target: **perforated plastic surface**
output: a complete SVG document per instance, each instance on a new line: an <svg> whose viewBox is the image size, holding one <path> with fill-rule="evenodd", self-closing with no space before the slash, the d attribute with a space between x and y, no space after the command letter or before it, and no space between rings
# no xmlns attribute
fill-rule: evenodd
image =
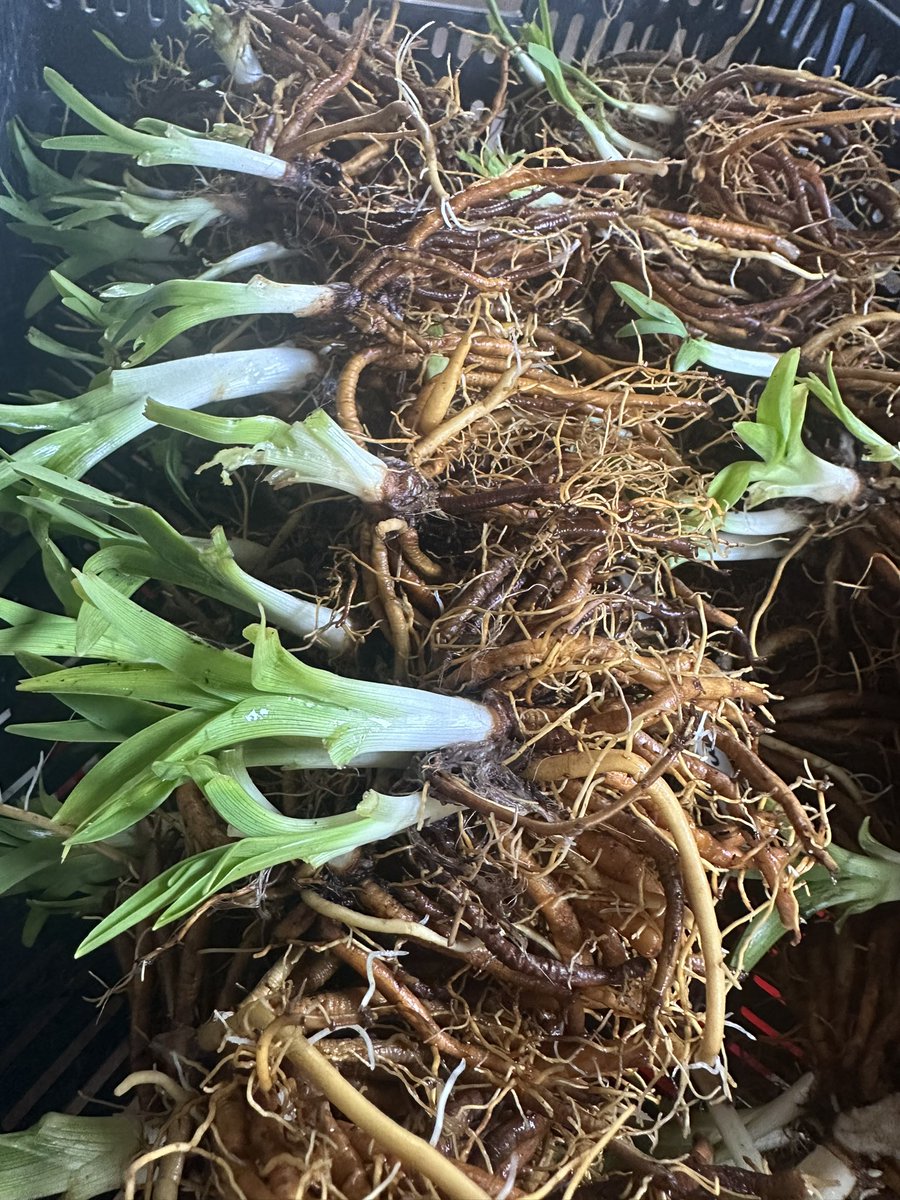
<svg viewBox="0 0 900 1200"><path fill-rule="evenodd" d="M864 82L879 72L893 73L900 41L900 5L865 0L767 0L744 44L744 56L757 56L763 49L767 60L790 66L807 59L816 70L827 75L839 64L846 78ZM665 49L673 45L687 53L712 55L745 24L756 6L756 0L613 0L550 0L565 55L594 55L633 49ZM76 69L92 70L83 53L83 34L94 27L121 34L136 50L149 36L178 35L183 7L180 0L27 0L27 7L43 7L44 14L40 21L54 51L68 59ZM464 29L486 29L485 4L477 0L410 0L401 4L400 22L416 29L428 24L432 51L439 58L449 53L457 60L467 58L473 46ZM317 10L336 14L345 7L339 0L315 0ZM523 8L522 0L506 0L501 6L513 21ZM363 6L356 0L349 5L350 13ZM96 57L96 44L87 58Z"/></svg>

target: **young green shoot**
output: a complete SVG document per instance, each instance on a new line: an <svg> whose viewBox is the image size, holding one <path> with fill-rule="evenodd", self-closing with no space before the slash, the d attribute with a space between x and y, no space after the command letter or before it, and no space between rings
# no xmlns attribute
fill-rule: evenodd
<svg viewBox="0 0 900 1200"><path fill-rule="evenodd" d="M477 175L483 178L498 178L514 168L521 159L527 157L525 152L521 151L511 155L504 152L499 145L492 146L485 142L477 155L463 151L458 152L458 158ZM539 193L527 206L531 208L554 208L566 203L565 199L557 192L544 192L539 185L535 184L511 190L509 195L511 199L522 198L532 193Z"/></svg>
<svg viewBox="0 0 900 1200"><path fill-rule="evenodd" d="M156 399L170 408L193 409L214 403L279 392L295 392L318 371L318 360L313 353L291 346L211 354L119 371L98 377L97 386L77 397L32 404L0 405L0 427L19 433L53 430L16 451L11 462L0 462L0 491L17 478L13 462L47 467L76 480L112 453L155 426L144 412L148 399Z"/></svg>
<svg viewBox="0 0 900 1200"><path fill-rule="evenodd" d="M726 514L742 497L747 510L769 501L796 498L809 499L821 504L844 506L852 504L862 491L862 481L856 471L829 462L816 455L804 445L802 437L809 387L795 380L801 352L796 349L782 355L770 376L758 403L755 421L740 421L733 428L739 439L759 456L759 460L743 460L730 464L716 475L707 491ZM728 529L727 515L723 528Z"/></svg>
<svg viewBox="0 0 900 1200"><path fill-rule="evenodd" d="M57 815L58 822L73 829L68 845L88 844L114 836L148 815L167 799L179 780L179 763L264 741L269 748L325 750L335 768L352 765L359 756L427 752L456 744L477 744L491 739L499 730L495 710L468 699L342 677L305 665L283 648L275 631L263 625L250 625L243 633L254 649L251 657L213 647L145 610L100 577L76 571L76 587L83 600L76 627L93 613L102 620L103 637L122 640L129 649L118 661L63 668L21 682L20 691L53 695L71 707L71 698L111 696L143 701L163 709L147 710L145 726L113 748L75 786ZM92 643L89 656L100 657Z"/></svg>
<svg viewBox="0 0 900 1200"><path fill-rule="evenodd" d="M673 363L674 371L686 370L701 362L715 370L767 379L778 362L778 355L767 352L744 350L726 346L710 341L704 337L694 337L672 309L630 285L622 282L613 282L612 287L618 297L637 314L639 319L630 322L619 331L620 336L639 337L652 335L675 338L681 342Z"/></svg>
<svg viewBox="0 0 900 1200"><path fill-rule="evenodd" d="M190 11L185 23L189 29L200 30L209 33L213 46L224 64L231 73L234 84L239 88L253 88L263 80L264 73L250 40L250 23L247 14L228 14L222 7L207 0L186 0Z"/></svg>
<svg viewBox="0 0 900 1200"><path fill-rule="evenodd" d="M547 0L538 0L538 21L524 24L519 39L514 35L500 13L496 0L488 0L488 21L491 32L510 49L523 75L532 85L546 88L553 100L573 116L585 132L599 159L614 161L630 156L653 159L662 158L657 150L624 136L610 124L603 105L610 100L596 84L589 87L590 99L601 103L594 118L588 113L577 93L588 77L563 63L555 53L552 23ZM570 87L569 79L574 79L577 88ZM619 107L632 107L619 102ZM649 110L652 106L641 106Z"/></svg>
<svg viewBox="0 0 900 1200"><path fill-rule="evenodd" d="M259 177L284 186L293 186L297 181L297 169L290 163L240 144L244 139L231 138L228 126L218 131L219 137L206 135L154 118L141 118L132 129L103 112L53 69L45 67L44 78L48 86L70 109L99 133L84 135L65 135L46 139L43 143L44 149L132 156L142 166L184 165L198 169L217 170Z"/></svg>
<svg viewBox="0 0 900 1200"><path fill-rule="evenodd" d="M823 865L816 864L806 871L794 890L802 919L808 919L821 910L838 910L838 927L850 916L864 913L882 904L900 901L900 853L883 845L871 834L868 817L861 827L858 837L861 854L830 845L829 852L839 867L839 875L833 877ZM753 916L731 956L735 970L750 971L787 932L775 908L768 905Z"/></svg>
<svg viewBox="0 0 900 1200"><path fill-rule="evenodd" d="M422 481L407 467L400 463L390 466L354 442L324 410L318 410L300 422L288 423L271 416L225 418L171 409L152 401L147 408L147 416L157 423L206 440L233 447L218 454L200 470L215 466L221 469L223 482L229 483L232 473L245 466L260 465L274 468L266 479L275 488L298 484L314 484L340 490L370 504L413 507L428 500Z"/></svg>
<svg viewBox="0 0 900 1200"><path fill-rule="evenodd" d="M843 507L856 503L864 491L863 479L857 471L828 461L810 451L802 440L809 393L817 397L834 417L866 448L863 460L889 463L900 469L900 447L891 444L852 413L842 399L830 361L827 366L828 384L813 376L797 380L800 351L795 349L781 356L769 376L756 408L755 420L736 422L733 432L759 459L742 459L720 470L709 485L708 494L716 503L720 514L714 523L718 532L715 546L699 553L699 558L713 561L745 560L778 556L783 548L783 538L809 526L809 513L782 505L762 510L758 507L769 502L797 499ZM736 511L734 506L742 500L744 509Z"/></svg>
<svg viewBox="0 0 900 1200"><path fill-rule="evenodd" d="M203 903L232 884L284 864L300 861L316 867L428 821L440 820L456 811L451 807L423 797L421 793L393 797L369 789L354 811L334 816L308 819L288 818L258 802L232 772L221 770L215 760L205 759L186 766L185 773L194 778L220 815L243 834L240 840L195 855L166 870L126 900L92 930L75 952L79 958L143 921L154 917L154 930L189 915Z"/></svg>
<svg viewBox="0 0 900 1200"><path fill-rule="evenodd" d="M333 314L346 306L353 293L344 285L323 285L283 284L256 274L248 283L174 279L159 284L119 283L108 286L99 293L103 305L98 318L106 328L105 338L115 346L134 345L129 365L137 365L160 350L176 337L204 323L237 316L272 314L309 318Z"/></svg>
<svg viewBox="0 0 900 1200"><path fill-rule="evenodd" d="M674 106L623 100L603 88L584 71L573 63L563 62L563 70L599 103L622 112L647 123L665 126L672 126L678 118L678 109Z"/></svg>
<svg viewBox="0 0 900 1200"><path fill-rule="evenodd" d="M119 591L132 594L150 578L180 586L219 600L255 617L261 610L271 624L300 637L310 637L331 652L341 653L351 642L338 614L323 605L314 604L262 582L242 568L223 529L216 527L208 540L185 538L153 509L112 495L40 467L19 466L16 471L35 488L31 494L19 498L27 511L44 517L50 525L98 541L101 548L85 562L85 570L112 581ZM50 540L50 528L41 531L44 551ZM91 514L101 514L107 521L100 524Z"/></svg>

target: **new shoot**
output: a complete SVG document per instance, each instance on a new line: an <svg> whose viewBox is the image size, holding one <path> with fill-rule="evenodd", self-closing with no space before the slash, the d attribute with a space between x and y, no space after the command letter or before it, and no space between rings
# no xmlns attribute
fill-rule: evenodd
<svg viewBox="0 0 900 1200"><path fill-rule="evenodd" d="M120 742L77 783L57 815L58 823L72 828L69 845L101 841L128 828L163 804L179 781L177 764L249 743L264 744L273 766L296 748L324 749L334 767L345 767L362 755L428 752L456 744L479 744L500 733L500 719L494 709L468 699L344 677L305 665L283 648L275 631L258 624L248 627L243 634L253 647L252 657L210 646L145 610L99 577L76 571L76 587L83 600L77 623L96 615L108 639L118 639L130 649L115 662L63 668L22 682L21 691L54 695L65 704L85 696L125 697L158 706L146 713L143 727Z"/></svg>
<svg viewBox="0 0 900 1200"><path fill-rule="evenodd" d="M383 505L394 511L410 512L427 504L428 494L424 480L410 468L401 463L389 465L356 444L324 410L317 410L301 422L288 423L274 417L225 418L167 408L160 403L152 402L147 406L147 416L157 423L206 440L234 447L220 452L200 470L215 466L221 468L223 482L229 483L231 474L244 466L259 465L274 468L266 479L275 488L304 483L335 488L370 504Z"/></svg>
<svg viewBox="0 0 900 1200"><path fill-rule="evenodd" d="M716 475L707 491L726 513L742 497L747 510L771 501L803 497L821 504L844 506L852 504L862 492L862 481L856 471L829 462L809 451L802 439L809 387L796 379L801 351L795 349L782 356L771 374L758 402L755 421L739 421L733 428L738 438L759 456L759 460L743 460L730 464ZM728 529L727 514L722 528ZM766 519L775 522L770 513Z"/></svg>
<svg viewBox="0 0 900 1200"><path fill-rule="evenodd" d="M760 458L739 460L722 469L709 484L708 494L722 513L716 520L718 539L715 549L702 556L721 561L778 556L780 549L779 537L797 532L809 525L809 512L783 505L760 510L762 504L804 499L822 505L848 507L859 501L864 492L864 480L856 470L833 463L810 451L803 440L808 397L811 391L851 434L867 448L862 459L900 466L900 447L894 446L866 425L849 410L841 398L830 362L828 366L828 384L814 377L797 380L800 350L792 350L779 358L758 401L755 420L736 422L733 433ZM739 512L733 507L743 499L743 507Z"/></svg>
<svg viewBox="0 0 900 1200"><path fill-rule="evenodd" d="M132 129L103 112L53 69L45 68L44 79L50 89L75 113L99 133L84 135L76 134L48 138L42 143L45 149L132 156L142 166L182 165L202 169L239 173L266 179L290 188L298 182L298 170L293 164L242 145L243 131L236 130L240 138L213 137L153 118L141 118Z"/></svg>
<svg viewBox="0 0 900 1200"><path fill-rule="evenodd" d="M20 498L26 510L42 514L53 527L98 541L101 548L85 562L85 570L104 578L109 577L118 589L131 595L150 578L190 589L256 616L261 609L270 623L300 637L312 637L332 653L346 650L351 642L338 614L325 606L306 601L259 580L241 567L222 527L215 528L209 539L191 539L179 534L156 510L115 496L40 467L16 467L22 477L33 485L32 493ZM108 520L100 523L91 515L100 513ZM49 528L42 537L49 542Z"/></svg>
<svg viewBox="0 0 900 1200"><path fill-rule="evenodd" d="M148 398L156 399L172 408L187 409L269 393L294 392L318 372L318 361L314 353L288 346L204 355L148 366L114 371L98 377L96 386L76 397L32 404L0 405L0 428L22 433L52 430L15 452L11 462L0 462L0 490L17 478L13 462L40 465L77 479L115 451L150 429L154 423L143 412Z"/></svg>
<svg viewBox="0 0 900 1200"><path fill-rule="evenodd" d="M858 837L861 853L846 851L832 844L828 849L839 869L837 876L832 876L824 866L817 863L804 873L794 890L802 919L808 919L821 910L838 910L838 926L850 916L864 913L879 905L900 901L900 853L883 845L871 834L868 817L861 827ZM774 906L768 905L755 915L746 928L732 955L732 962L736 969L746 972L752 969L787 932Z"/></svg>
<svg viewBox="0 0 900 1200"><path fill-rule="evenodd" d="M701 362L715 370L767 379L778 363L778 355L766 352L739 349L712 342L706 338L692 336L685 325L672 309L630 285L622 282L613 282L611 286L619 298L638 315L638 319L630 322L619 331L619 336L636 337L646 336L673 337L681 342L673 363L674 371L686 370Z"/></svg>
<svg viewBox="0 0 900 1200"><path fill-rule="evenodd" d="M655 105L639 105L616 99L590 80L584 71L562 61L555 52L553 29L547 0L538 0L538 20L525 23L518 39L503 19L495 0L488 0L488 21L491 32L511 50L518 66L529 83L546 89L553 100L573 116L583 129L598 157L609 162L634 156L646 159L658 159L663 156L654 148L625 136L610 123L606 113L606 106L629 112L635 117L663 124L673 124L675 111ZM590 115L585 104L597 105L594 117Z"/></svg>

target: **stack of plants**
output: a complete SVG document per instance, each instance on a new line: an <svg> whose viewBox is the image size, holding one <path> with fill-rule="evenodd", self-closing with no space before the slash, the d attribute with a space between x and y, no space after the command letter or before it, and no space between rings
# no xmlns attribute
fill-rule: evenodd
<svg viewBox="0 0 900 1200"><path fill-rule="evenodd" d="M0 652L16 656L48 719L9 727L8 735L83 746L87 769L67 797L1 807L0 887L28 895L33 927L60 910L89 919L79 955L113 943L131 1008L132 1052L120 1116L46 1120L0 1141L0 1196L89 1195L120 1186L125 1197L575 1199L631 1194L801 1196L817 1177L809 1128L783 1149L796 1108L748 1109L724 1047L743 976L821 909L860 914L899 897L896 824L882 795L897 767L895 614L900 584L898 469L900 194L889 156L898 107L884 93L801 72L633 56L583 67L559 60L544 0L532 23L512 30L493 9L494 82L475 107L463 107L456 77L425 72L414 35L374 12L335 29L309 4L223 7L191 0L192 41L148 50L123 124L48 68L45 81L69 112L61 136L10 128L20 170L0 208L53 267L29 299L30 341L50 356L46 387L0 404L9 453L0 464L0 502L20 560L38 554L55 602L40 609L0 599Z"/></svg>

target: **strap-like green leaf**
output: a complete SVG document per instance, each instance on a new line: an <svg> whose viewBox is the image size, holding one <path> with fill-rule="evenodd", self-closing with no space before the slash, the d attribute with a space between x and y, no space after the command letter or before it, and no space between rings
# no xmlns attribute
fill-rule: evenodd
<svg viewBox="0 0 900 1200"><path fill-rule="evenodd" d="M196 639L123 596L101 579L83 572L76 572L77 588L109 621L116 635L131 645L133 654L141 661L156 663L189 680L212 694L233 699L245 694L251 686L251 665L248 659L232 651L218 650Z"/></svg>
<svg viewBox="0 0 900 1200"><path fill-rule="evenodd" d="M55 721L23 723L12 723L4 727L4 733L19 736L52 742L70 743L84 745L122 742L129 734L118 734L105 727L87 720L72 719Z"/></svg>
<svg viewBox="0 0 900 1200"><path fill-rule="evenodd" d="M896 469L900 469L900 445L894 445L871 428L851 411L842 398L833 367L832 357L829 356L826 366L827 384L815 376L809 376L803 381L816 398L841 422L851 435L867 447L868 452L864 457L869 461L890 462Z"/></svg>
<svg viewBox="0 0 900 1200"><path fill-rule="evenodd" d="M53 674L22 681L19 685L19 691L55 695L69 703L70 697L81 696L111 697L119 703L126 699L138 703L149 702L154 709L158 705L174 705L214 713L222 711L228 702L207 692L164 668L152 665L115 662L92 664L54 670Z"/></svg>
<svg viewBox="0 0 900 1200"><path fill-rule="evenodd" d="M319 866L333 858L390 836L416 823L421 809L421 795L391 797L369 790L355 812L304 822L304 830L292 838L282 833L275 836L252 837L193 856L164 872L123 903L85 938L77 952L80 957L157 913L155 928L186 916L206 900L231 884L264 870L298 860ZM442 807L434 815L439 816L453 811Z"/></svg>
<svg viewBox="0 0 900 1200"><path fill-rule="evenodd" d="M149 772L151 764L179 744L206 722L209 714L192 710L175 713L137 733L108 753L80 779L57 813L58 823L82 830L98 816L106 817L112 810L116 815L112 823L115 833L129 827L162 803L172 789L159 788L160 781L155 777L157 788L161 793L159 800L152 804L144 795L136 797L141 781ZM74 841L91 841L112 835L104 830L97 836L77 837Z"/></svg>
<svg viewBox="0 0 900 1200"><path fill-rule="evenodd" d="M33 678L43 678L48 690L61 699L75 712L100 728L116 735L113 740L122 740L170 714L171 709L155 703L148 703L122 688L115 698L108 696L98 696L96 692L88 694L61 693L58 689L58 676L67 673L54 663L35 655L24 653L17 656L20 662ZM106 664L96 664L96 670L106 673L117 669Z"/></svg>
<svg viewBox="0 0 900 1200"><path fill-rule="evenodd" d="M0 655L15 655L28 652L48 658L70 658L76 655L76 622L72 618L43 612L0 598L0 619L12 625L12 629L0 630ZM128 642L111 634L99 639L92 649L92 657L112 660L127 659L132 652Z"/></svg>
<svg viewBox="0 0 900 1200"><path fill-rule="evenodd" d="M671 308L624 282L614 281L610 284L619 298L642 317L662 322L673 335L687 337L687 329Z"/></svg>

